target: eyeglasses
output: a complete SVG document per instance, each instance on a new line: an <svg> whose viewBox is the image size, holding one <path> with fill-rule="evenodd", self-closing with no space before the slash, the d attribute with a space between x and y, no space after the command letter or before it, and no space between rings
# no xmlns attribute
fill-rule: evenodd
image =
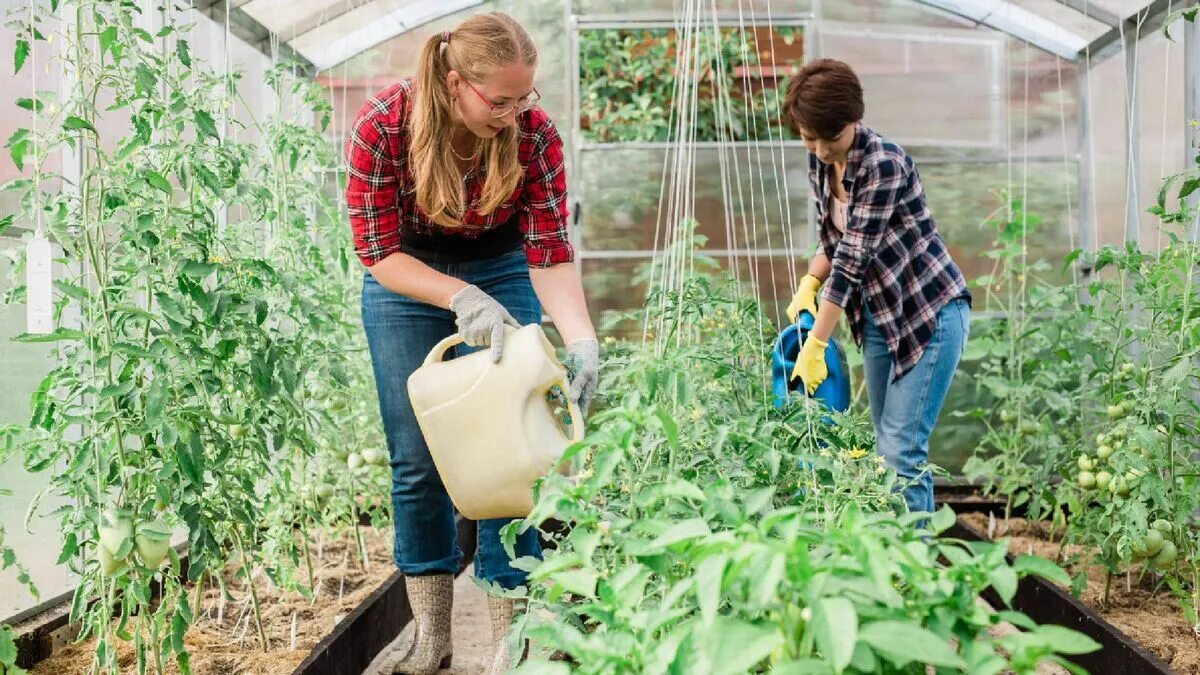
<svg viewBox="0 0 1200 675"><path fill-rule="evenodd" d="M463 80L480 98L490 109L490 116L493 118L499 118L504 117L515 111L518 114L528 111L530 109L540 101L540 94L535 87L532 92L514 103L509 105L501 106L494 104L481 92L477 88L464 78Z"/></svg>

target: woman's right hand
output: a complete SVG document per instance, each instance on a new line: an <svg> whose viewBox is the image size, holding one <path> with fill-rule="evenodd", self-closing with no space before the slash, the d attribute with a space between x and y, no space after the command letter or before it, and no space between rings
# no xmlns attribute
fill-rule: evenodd
<svg viewBox="0 0 1200 675"><path fill-rule="evenodd" d="M465 343L471 346L489 346L493 363L499 363L503 352L504 328L506 324L516 328L521 326L499 302L474 285L467 285L455 294L450 300L449 307L456 315L456 326Z"/></svg>

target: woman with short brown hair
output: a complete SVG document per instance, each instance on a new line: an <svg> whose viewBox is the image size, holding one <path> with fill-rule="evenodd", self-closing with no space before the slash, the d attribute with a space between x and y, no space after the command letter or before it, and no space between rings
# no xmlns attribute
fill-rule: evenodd
<svg viewBox="0 0 1200 675"><path fill-rule="evenodd" d="M865 378L878 451L907 485L903 495L910 511L933 511L933 480L927 468L928 442L968 338L971 297L962 273L950 257L926 203L918 171L911 157L901 147L862 124L864 108L862 87L852 68L839 60L821 59L808 64L788 84L783 114L791 130L801 136L809 153L809 177L816 204L821 244L787 311L792 321L803 310L813 313L816 322L800 353L792 377L799 377L810 394L827 376L823 352L840 317L846 314L854 339L863 349ZM825 284L818 308L817 290Z"/></svg>

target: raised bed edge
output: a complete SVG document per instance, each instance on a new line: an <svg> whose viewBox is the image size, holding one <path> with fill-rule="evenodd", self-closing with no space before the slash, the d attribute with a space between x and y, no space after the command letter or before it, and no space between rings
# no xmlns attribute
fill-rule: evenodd
<svg viewBox="0 0 1200 675"><path fill-rule="evenodd" d="M1056 624L1079 631L1101 644L1102 648L1090 654L1067 656L1068 660L1086 669L1095 675L1169 675L1174 672L1166 663L1078 600L1054 584L1037 576L1028 576L1020 581L1017 592L1012 601L1012 608L1024 613L1039 624ZM970 541L991 541L984 535L959 519L944 535ZM983 593L984 599L995 607L1005 606L998 595L990 588ZM1014 556L1008 555L1009 562Z"/></svg>
<svg viewBox="0 0 1200 675"><path fill-rule="evenodd" d="M412 611L406 593L402 574L397 571L341 621L311 651L304 661L293 671L293 675L361 675L379 653L396 638L412 618ZM458 571L461 575L475 551L475 523L456 515L457 534L460 547L464 551L463 563Z"/></svg>

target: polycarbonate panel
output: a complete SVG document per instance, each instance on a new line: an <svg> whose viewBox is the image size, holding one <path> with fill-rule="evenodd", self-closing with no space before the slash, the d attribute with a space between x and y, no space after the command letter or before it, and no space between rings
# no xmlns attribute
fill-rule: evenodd
<svg viewBox="0 0 1200 675"><path fill-rule="evenodd" d="M1028 11L1056 24L1089 41L1095 40L1109 30L1109 26L1056 0L1010 0L1012 4Z"/></svg>
<svg viewBox="0 0 1200 675"><path fill-rule="evenodd" d="M714 250L807 251L816 243L808 228L807 155L801 146L757 145L726 148L722 167L722 152L713 146L695 149L693 195L698 232L708 238L707 248ZM580 221L581 249L589 251L652 251L661 248L666 240L667 215L674 170L666 174L668 195L661 197L664 161L674 163L676 154L661 147L642 148L585 148L575 180L581 205Z"/></svg>
<svg viewBox="0 0 1200 675"><path fill-rule="evenodd" d="M67 568L56 564L61 546L61 533L56 519L40 516L33 518L28 532L24 524L26 507L47 484L49 473L29 474L22 468L19 452L13 460L0 466L0 490L12 491L12 496L0 496L0 524L6 532L5 544L14 549L19 563L28 570L43 600L71 591L76 581ZM11 338L25 331L25 305L0 306L0 371L5 386L0 387L0 425L28 426L30 412L30 397L46 374L54 367L53 344L16 343ZM9 570L0 575L0 622L38 604L25 588L18 584L15 571ZM0 256L0 295L8 291L8 257ZM39 514L50 513L63 503L59 498L49 497L42 502ZM0 236L0 251L22 245L20 239ZM63 273L56 265L55 276L60 279Z"/></svg>
<svg viewBox="0 0 1200 675"><path fill-rule="evenodd" d="M822 22L808 33L818 35L820 56L841 59L855 68L864 88L867 124L904 145L945 145L951 147L1001 148L1005 142L1007 109L1002 100L1007 88L1004 79L1004 37L975 30L941 29Z"/></svg>
<svg viewBox="0 0 1200 675"><path fill-rule="evenodd" d="M1054 267L1042 277L1050 281L1064 281L1069 278L1061 272L1061 260L1079 243L1075 236L1079 212L1076 203L1079 196L1075 163L1015 161L1011 164L923 164L918 160L917 165L928 204L949 251L969 282L992 273L995 261L983 256L994 245L997 224L1006 217L1004 194L1023 202L1030 221L1027 245L1029 263L1044 258ZM998 309L998 299L981 290L975 291L975 310Z"/></svg>
<svg viewBox="0 0 1200 675"><path fill-rule="evenodd" d="M1150 4L1150 0L1089 0L1089 5L1094 5L1112 14L1125 18L1143 9ZM1186 2L1178 2L1177 7L1181 8L1186 5Z"/></svg>
<svg viewBox="0 0 1200 675"><path fill-rule="evenodd" d="M683 5L682 0L572 0L571 5L572 10L576 15L589 16L618 17L624 19L655 18L673 18ZM776 0L715 0L715 6L718 12L736 15L740 10L748 22L752 14L759 22L765 22L768 16L779 16L811 13L813 5L812 0L794 0L787 2ZM704 13L711 13L714 3L709 0L701 0L697 10Z"/></svg>
<svg viewBox="0 0 1200 675"><path fill-rule="evenodd" d="M289 41L290 46L320 69L328 68L398 35L434 20L481 4L482 0L444 0L435 3L424 0L375 0L344 13Z"/></svg>
<svg viewBox="0 0 1200 675"><path fill-rule="evenodd" d="M360 6L373 3L377 0L250 0L240 5L241 9L269 30L287 41Z"/></svg>

